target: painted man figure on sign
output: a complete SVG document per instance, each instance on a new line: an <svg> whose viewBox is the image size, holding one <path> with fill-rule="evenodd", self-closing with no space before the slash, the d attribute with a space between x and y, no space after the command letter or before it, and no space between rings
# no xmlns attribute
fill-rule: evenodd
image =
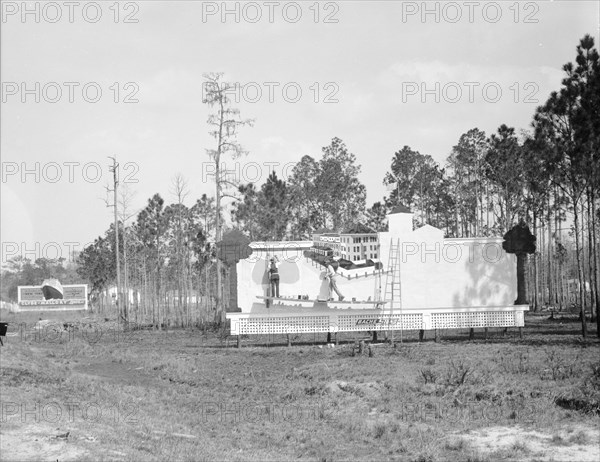
<svg viewBox="0 0 600 462"><path fill-rule="evenodd" d="M337 273L337 269L338 263L330 259L326 260L327 274L326 276L329 281L330 292L330 296L329 300L332 301L333 299L332 295L333 291L338 295L339 301L343 301L344 297L340 291L337 286L337 282L336 280L338 276Z"/></svg>
<svg viewBox="0 0 600 462"><path fill-rule="evenodd" d="M269 277L271 293L271 296L279 298L280 297L279 290L279 261L276 256L270 259L269 268Z"/></svg>

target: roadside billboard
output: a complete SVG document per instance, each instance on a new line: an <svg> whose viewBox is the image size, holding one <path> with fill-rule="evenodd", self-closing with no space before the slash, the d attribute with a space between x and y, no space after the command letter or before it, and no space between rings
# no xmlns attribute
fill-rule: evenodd
<svg viewBox="0 0 600 462"><path fill-rule="evenodd" d="M18 303L20 311L54 311L77 310L88 310L88 289L86 284L78 284L74 285L63 285L63 299L53 299L45 300L41 286L18 286Z"/></svg>

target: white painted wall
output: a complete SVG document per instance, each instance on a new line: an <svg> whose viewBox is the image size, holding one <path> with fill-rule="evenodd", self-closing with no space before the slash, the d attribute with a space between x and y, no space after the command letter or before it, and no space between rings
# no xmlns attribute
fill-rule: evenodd
<svg viewBox="0 0 600 462"><path fill-rule="evenodd" d="M387 268L390 243L392 239L400 245L400 264L402 309L495 307L513 305L517 295L516 280L516 259L502 250L502 240L485 238L467 239L444 239L442 231L427 225L413 232L411 212L389 215L390 231L379 233L382 264ZM284 251L270 251L268 255L256 249L252 256L238 263L238 304L244 313L265 313L264 300L256 299L257 295L266 295L268 286L267 264L270 257L276 254L280 261L280 296L308 295L310 299L316 299L322 283L320 276L322 269L303 256L304 249L293 250L289 247ZM380 282L383 295L387 277L383 275L380 281L374 276L352 279L338 277L338 286L347 299L365 300L369 297L374 298Z"/></svg>
<svg viewBox="0 0 600 462"><path fill-rule="evenodd" d="M285 253L271 251L269 257L259 253L237 263L238 281L238 304L243 312L262 312L266 309L263 301L256 296L266 296L268 286L268 260L270 256L277 255L280 261L279 269L280 279L280 295L297 297L299 295L307 295L313 300L318 297L322 284L326 284L321 277L324 269L302 255L302 251L298 251L295 255L289 248ZM354 297L358 300L367 300L368 296L373 297L377 278L373 276L349 280L339 276L338 281L338 287L348 301Z"/></svg>
<svg viewBox="0 0 600 462"><path fill-rule="evenodd" d="M382 261L387 266L391 239L400 249L400 265L402 300L402 308L473 307L512 305L517 296L516 277L516 260L514 256L505 253L502 248L502 238L443 239L443 231L428 225L412 231L412 213L389 215L396 220L390 221L390 232L379 233Z"/></svg>

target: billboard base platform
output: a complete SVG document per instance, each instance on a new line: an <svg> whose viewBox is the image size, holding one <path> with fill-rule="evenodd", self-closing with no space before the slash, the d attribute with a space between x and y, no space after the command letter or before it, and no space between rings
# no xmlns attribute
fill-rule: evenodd
<svg viewBox="0 0 600 462"><path fill-rule="evenodd" d="M439 308L368 309L354 310L349 309L341 310L329 307L324 303L320 306L306 307L277 307L258 309L250 313L227 313L226 317L231 321L231 335L325 333L366 331L387 330L424 330L492 327L524 327L524 312L529 310L528 305L499 306L495 307Z"/></svg>

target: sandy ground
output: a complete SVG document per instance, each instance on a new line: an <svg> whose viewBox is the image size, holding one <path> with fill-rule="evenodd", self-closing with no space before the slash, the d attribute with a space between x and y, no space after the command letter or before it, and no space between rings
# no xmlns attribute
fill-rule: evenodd
<svg viewBox="0 0 600 462"><path fill-rule="evenodd" d="M36 424L27 424L18 428L0 429L0 461L76 461L90 455L87 451L81 448L81 437L72 436L71 432L68 437L63 436L70 430L64 428L57 428Z"/></svg>
<svg viewBox="0 0 600 462"><path fill-rule="evenodd" d="M556 420L552 428L530 429L517 426L497 426L480 428L467 432L457 431L448 435L451 442L461 438L468 442L468 448L477 452L490 461L498 460L496 451L514 452L514 457L503 460L518 461L566 461L575 462L600 461L600 420L596 418L592 426ZM101 433L95 433L94 427L83 427L73 423L56 423L22 422L16 417L0 423L0 461L95 461L99 459L120 461L131 460L126 453L130 448L122 445L103 450ZM162 370L148 366L136 360L137 356L131 353L123 362L103 357L77 357L70 367L73 376L86 376L116 385L124 384L141 388L151 386L153 390L187 387L188 382L172 381L170 376L160 377ZM294 376L300 377L303 372L327 381L325 388L328 394L342 397L347 394L375 403L382 391L382 385L380 381L350 382L348 377L344 380L334 380L335 371L325 361L306 363L301 367L293 366ZM181 339L171 343L163 341L160 333L148 337L150 343L131 343L136 354L158 347L165 358L192 358L191 354L203 355L212 350L198 353L198 342L181 333ZM277 376L278 366L262 362L261 355L247 366L234 366L223 373L248 375L256 364L262 364L263 369L257 369L257 378ZM34 357L43 357L50 349L45 345L33 345L29 354ZM183 442L190 441L199 436L183 432L168 434ZM165 432L155 431L143 434L144 440L164 438ZM221 357L212 354L206 363L207 371ZM350 451L337 453L344 455L340 459L351 459L353 455ZM365 418L381 416L380 412L373 409ZM266 348L260 348L255 351L264 356L271 352ZM289 356L286 365L291 366L298 356ZM274 370L265 370L265 364ZM252 384L257 381L252 374ZM311 347L300 347L307 351ZM320 352L325 352L330 349L324 348ZM245 384L245 379L237 383Z"/></svg>
<svg viewBox="0 0 600 462"><path fill-rule="evenodd" d="M461 435L472 447L483 455L490 454L498 450L509 449L516 444L524 445L526 454L518 457L517 461L592 462L600 461L600 434L598 430L580 426L576 427L562 427L552 434L515 427L491 427ZM93 445L95 441L92 436L78 435L77 430L70 430L66 428L57 428L36 424L26 424L18 428L0 429L0 461L77 461L83 459L94 460ZM577 433L587 435L585 444L570 443L569 445L558 445L552 441L553 436L559 435L565 440ZM126 454L111 450L110 460L125 460Z"/></svg>
<svg viewBox="0 0 600 462"><path fill-rule="evenodd" d="M509 449L516 444L525 446L526 455L519 457L518 461L550 461L559 462L563 461L582 462L596 462L600 460L600 429L581 426L569 427L564 426L558 429L551 434L532 430L526 430L520 427L490 427L461 436L469 442L472 448L483 454L488 454L496 450ZM558 436L567 442L573 434L580 434L585 442L584 444L570 443L566 445L557 444L552 438Z"/></svg>

